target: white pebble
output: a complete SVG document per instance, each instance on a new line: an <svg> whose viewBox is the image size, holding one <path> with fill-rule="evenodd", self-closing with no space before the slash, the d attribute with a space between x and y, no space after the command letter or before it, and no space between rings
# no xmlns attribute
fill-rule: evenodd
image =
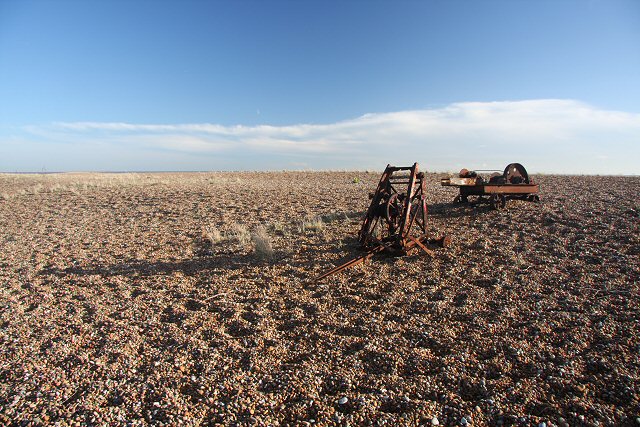
<svg viewBox="0 0 640 427"><path fill-rule="evenodd" d="M460 424L464 426L466 426L468 423L467 419L464 417L462 417L460 421Z"/></svg>
<svg viewBox="0 0 640 427"><path fill-rule="evenodd" d="M347 397L343 397L338 400L338 404L342 405L347 403L348 402L348 398Z"/></svg>
<svg viewBox="0 0 640 427"><path fill-rule="evenodd" d="M547 426L546 422L542 421L544 422L540 422L538 426L539 427L547 427Z"/></svg>
<svg viewBox="0 0 640 427"><path fill-rule="evenodd" d="M440 424L438 419L435 415L431 420L431 425L434 426L439 426Z"/></svg>

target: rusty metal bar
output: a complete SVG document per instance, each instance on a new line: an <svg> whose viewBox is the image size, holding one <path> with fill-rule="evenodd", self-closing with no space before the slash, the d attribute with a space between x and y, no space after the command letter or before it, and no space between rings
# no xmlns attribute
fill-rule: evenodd
<svg viewBox="0 0 640 427"><path fill-rule="evenodd" d="M349 261L326 272L315 278L312 282L316 282L324 278L364 262L372 257L377 253L381 252L386 248L381 245L370 250L364 255Z"/></svg>
<svg viewBox="0 0 640 427"><path fill-rule="evenodd" d="M409 237L409 239L422 249L423 251L433 258L435 257L435 253L420 242L421 241L413 237Z"/></svg>

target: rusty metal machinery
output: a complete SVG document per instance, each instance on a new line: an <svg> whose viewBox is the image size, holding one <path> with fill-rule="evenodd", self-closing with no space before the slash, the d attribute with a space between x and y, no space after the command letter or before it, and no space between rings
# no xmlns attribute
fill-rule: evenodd
<svg viewBox="0 0 640 427"><path fill-rule="evenodd" d="M418 233L417 240L426 234L426 224L427 208L425 198L425 190L424 173L418 171L418 163L410 167L397 167L388 165L382 175L375 193L370 194L371 201L358 236L361 246L368 249L379 246L384 246L390 251L401 253L406 252L408 244L416 239L411 232L415 229Z"/></svg>
<svg viewBox="0 0 640 427"><path fill-rule="evenodd" d="M377 253L383 252L396 256L407 254L411 250L417 247L433 258L434 253L428 246L435 245L443 247L450 241L446 235L436 239L429 239L427 235L427 215L425 175L419 171L418 162L412 166L400 167L388 165L382 175L375 192L370 195L371 203L365 215L358 237L361 247L368 253L326 272L315 279L318 280L365 261Z"/></svg>
<svg viewBox="0 0 640 427"><path fill-rule="evenodd" d="M492 171L482 170L470 171L466 169L462 169L457 177L441 178L441 186L451 186L459 188L459 195L454 199L454 203L469 203L469 196L478 196L476 203L488 201L492 209L500 209L505 207L508 200L516 199L536 202L539 201L539 187L528 174L525 168L520 163L510 163L504 170L502 174ZM482 177L478 172L495 172L487 178Z"/></svg>

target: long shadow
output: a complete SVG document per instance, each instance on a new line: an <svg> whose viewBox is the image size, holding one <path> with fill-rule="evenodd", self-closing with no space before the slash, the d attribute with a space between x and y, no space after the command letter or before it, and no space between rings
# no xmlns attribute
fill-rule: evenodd
<svg viewBox="0 0 640 427"><path fill-rule="evenodd" d="M215 270L238 271L254 267L265 267L284 262L290 266L294 273L301 264L307 267L315 266L315 257L313 252L317 253L323 249L317 248L312 248L307 261L295 260L285 254L276 252L271 259L261 259L252 254L239 254L231 252L206 254L187 259L171 261L156 261L132 259L108 265L91 265L78 267L56 268L43 268L39 274L43 276L52 275L59 277L98 275L102 277L124 276L129 277L148 277L162 275L169 275L179 271L190 277L203 272ZM351 259L359 256L364 253L357 249L356 238L348 240L341 250L337 244L328 246L335 248L328 251L336 254L347 250L348 254L345 259Z"/></svg>
<svg viewBox="0 0 640 427"><path fill-rule="evenodd" d="M266 260L260 259L252 254L239 254L231 252L202 254L188 259L170 261L156 261L132 259L108 265L99 265L75 266L64 268L44 268L40 271L40 275L53 275L58 277L98 275L104 277L122 276L131 277L147 277L161 275L168 275L177 272L192 276L202 272L219 269L231 271L276 264L283 261L294 267L303 264L310 267L316 264L313 259L317 258L311 253L307 262L290 259L285 255L277 253L272 259ZM365 252L359 249L357 239L354 235L351 239L341 239L342 245L326 243L330 252L337 254L347 252L347 255L340 256L328 265L328 269L363 255ZM429 215L447 217L469 215L469 208L462 205L448 203L442 204L429 205ZM357 219L364 214L358 210L341 214L343 219ZM332 215L326 215L325 221L341 219ZM310 251L319 252L320 248L315 248Z"/></svg>
<svg viewBox="0 0 640 427"><path fill-rule="evenodd" d="M39 275L54 275L60 277L71 275L81 276L98 275L105 277L119 276L120 275L134 277L132 276L142 277L171 274L178 271L188 275L193 275L202 271L218 269L235 270L264 265L274 261L264 261L248 254L241 254L226 253L214 255L173 261L158 261L132 260L110 265L99 265L83 267L70 267L61 269L55 268L44 268Z"/></svg>
<svg viewBox="0 0 640 427"><path fill-rule="evenodd" d="M428 206L428 215L437 218L456 218L481 214L485 214L491 211L489 204L465 203L455 203L451 202L449 203L436 203Z"/></svg>

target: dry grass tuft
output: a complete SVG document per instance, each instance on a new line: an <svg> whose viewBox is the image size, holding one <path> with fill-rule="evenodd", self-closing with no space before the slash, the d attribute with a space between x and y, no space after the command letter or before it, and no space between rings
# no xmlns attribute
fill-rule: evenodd
<svg viewBox="0 0 640 427"><path fill-rule="evenodd" d="M237 240L240 245L244 246L248 244L251 240L251 235L248 229L245 225L238 223L233 223L230 234Z"/></svg>
<svg viewBox="0 0 640 427"><path fill-rule="evenodd" d="M299 231L303 233L307 231L319 232L324 230L325 225L322 218L318 216L313 217L308 217L303 220L299 225Z"/></svg>
<svg viewBox="0 0 640 427"><path fill-rule="evenodd" d="M203 229L202 234L204 239L213 245L221 241L222 240L222 236L220 231L219 231L217 227L213 226L208 226L210 227L203 227Z"/></svg>
<svg viewBox="0 0 640 427"><path fill-rule="evenodd" d="M255 253L260 258L268 259L272 257L274 253L273 248L271 243L271 239L265 227L259 225L251 236L251 240L253 241Z"/></svg>

